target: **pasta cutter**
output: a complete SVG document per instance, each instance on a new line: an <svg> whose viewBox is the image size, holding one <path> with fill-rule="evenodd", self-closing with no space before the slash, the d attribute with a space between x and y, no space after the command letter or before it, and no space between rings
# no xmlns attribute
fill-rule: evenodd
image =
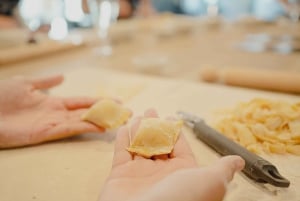
<svg viewBox="0 0 300 201"><path fill-rule="evenodd" d="M253 180L259 183L268 183L274 186L286 188L290 186L290 182L280 174L275 166L266 160L257 155L253 154L243 147L221 134L217 131L207 125L204 120L194 115L185 112L179 111L178 114L182 120L184 120L185 124L192 128L197 137L221 155L223 156L230 155L238 155L242 157L245 161L245 167L242 172L248 177Z"/></svg>

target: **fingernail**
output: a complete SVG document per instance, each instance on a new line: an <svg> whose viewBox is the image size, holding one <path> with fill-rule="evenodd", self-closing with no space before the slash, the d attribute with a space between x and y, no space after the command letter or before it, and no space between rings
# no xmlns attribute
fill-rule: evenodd
<svg viewBox="0 0 300 201"><path fill-rule="evenodd" d="M240 171L244 168L245 164L245 161L241 158L240 158L235 161L235 165L236 171Z"/></svg>

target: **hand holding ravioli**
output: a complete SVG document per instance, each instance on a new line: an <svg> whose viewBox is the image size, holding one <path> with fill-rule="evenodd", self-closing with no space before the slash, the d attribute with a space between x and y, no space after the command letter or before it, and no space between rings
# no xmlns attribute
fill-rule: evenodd
<svg viewBox="0 0 300 201"><path fill-rule="evenodd" d="M143 117L137 118L131 126L124 126L118 132L115 144L115 149L112 168L111 172L102 190L100 201L117 201L121 200L128 201L142 201L165 200L179 201L186 200L195 201L206 200L222 201L226 189L225 185L232 179L235 172L243 168L244 162L239 156L232 156L224 157L215 164L208 167L199 168L196 162L193 154L183 134L181 134L181 123L173 120L164 120L159 118L154 110L148 110Z"/></svg>
<svg viewBox="0 0 300 201"><path fill-rule="evenodd" d="M51 76L43 78L38 78L32 79L20 77L4 80L0 80L0 148L8 148L26 146L64 138L88 132L103 132L104 128L92 124L81 120L80 116L88 110L97 100L93 98L85 97L72 97L68 98L52 96L42 92L39 90L46 90L58 85L63 81L63 76L59 75L57 76Z"/></svg>

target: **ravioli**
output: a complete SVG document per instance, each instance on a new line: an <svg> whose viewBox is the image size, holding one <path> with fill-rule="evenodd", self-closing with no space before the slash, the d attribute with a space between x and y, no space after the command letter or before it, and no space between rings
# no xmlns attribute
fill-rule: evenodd
<svg viewBox="0 0 300 201"><path fill-rule="evenodd" d="M177 140L181 130L183 124L182 121L178 121L164 120L157 118L146 118L141 120L139 127L133 139L130 143L130 146L126 149L130 152L142 156L146 158L150 158L153 156L164 154L168 154L171 153Z"/></svg>
<svg viewBox="0 0 300 201"><path fill-rule="evenodd" d="M108 129L113 129L118 127L122 125L127 122L131 115L131 111L120 104L119 104L112 100L106 99L99 101L92 106L87 112L82 115L82 120L90 122L95 124L98 126Z"/></svg>

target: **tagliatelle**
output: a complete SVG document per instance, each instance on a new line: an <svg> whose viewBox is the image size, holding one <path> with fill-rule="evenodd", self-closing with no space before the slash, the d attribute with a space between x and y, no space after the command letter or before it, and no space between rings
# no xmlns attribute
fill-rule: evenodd
<svg viewBox="0 0 300 201"><path fill-rule="evenodd" d="M281 101L274 101L263 99L254 99L249 102L240 104L232 110L226 113L224 117L216 124L215 128L231 139L245 147L249 150L256 153L261 153L263 152L281 154L290 153L296 155L300 155L300 103L292 104Z"/></svg>
<svg viewBox="0 0 300 201"><path fill-rule="evenodd" d="M181 130L183 123L180 121L163 120L158 118L146 118L142 119L138 129L132 141L127 149L129 152L137 154L142 156L146 158L150 158L153 156L171 153L177 140Z"/></svg>

